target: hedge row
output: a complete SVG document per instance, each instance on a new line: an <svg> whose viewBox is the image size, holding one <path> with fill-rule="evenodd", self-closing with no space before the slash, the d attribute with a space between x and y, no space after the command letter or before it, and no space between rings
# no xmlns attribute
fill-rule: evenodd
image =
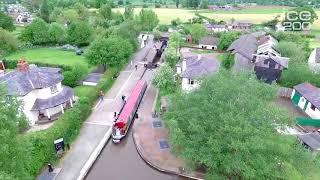
<svg viewBox="0 0 320 180"><path fill-rule="evenodd" d="M56 139L60 138L64 138L65 142L71 144L75 139L78 135L82 126L83 122L87 119L91 112L91 108L94 104L97 99L100 90L106 91L111 88L111 87L114 82L113 76L117 73L117 70L110 69L103 77L99 84L89 93L87 97L81 97L74 107L66 111L64 115L60 117L58 121L49 129L45 131L34 132L21 136L21 140L28 143L30 146L31 156L28 162L21 162L25 164L28 174L33 177L37 177L36 176L48 162L53 163L57 162L58 159L56 157L53 142Z"/></svg>
<svg viewBox="0 0 320 180"><path fill-rule="evenodd" d="M36 64L38 66L43 67L47 67L60 68L64 71L70 71L72 70L72 66L67 65L55 64L46 63L38 62L32 62L32 64ZM19 60L3 60L3 62L6 68L11 69L16 69L17 65Z"/></svg>

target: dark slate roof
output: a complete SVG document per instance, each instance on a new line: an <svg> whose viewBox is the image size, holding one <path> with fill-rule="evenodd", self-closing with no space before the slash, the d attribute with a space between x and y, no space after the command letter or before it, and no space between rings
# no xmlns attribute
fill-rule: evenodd
<svg viewBox="0 0 320 180"><path fill-rule="evenodd" d="M201 59L198 59L198 57L191 57L185 60L187 65L186 70L182 72L181 77L186 78L190 78L192 79L196 78L212 73L217 72L219 68L219 64L217 60L210 58L205 57L201 57Z"/></svg>
<svg viewBox="0 0 320 180"><path fill-rule="evenodd" d="M145 61L149 62L153 62L154 58L156 57L157 51L156 49L152 48L150 48L145 58Z"/></svg>
<svg viewBox="0 0 320 180"><path fill-rule="evenodd" d="M316 63L320 63L320 48L316 48L315 61Z"/></svg>
<svg viewBox="0 0 320 180"><path fill-rule="evenodd" d="M253 54L256 52L258 44L257 38L253 35L251 34L247 34L241 36L231 44L227 51L230 51L234 53L238 53L247 58L250 60L254 59L253 58Z"/></svg>
<svg viewBox="0 0 320 180"><path fill-rule="evenodd" d="M294 89L298 92L304 97L312 104L317 108L320 109L320 89L316 87L309 83L306 82L295 86L294 85Z"/></svg>
<svg viewBox="0 0 320 180"><path fill-rule="evenodd" d="M63 77L60 72L61 72L61 68L36 67L30 67L29 71L27 72L21 72L17 70L8 73L2 77L0 77L0 84L2 83L6 85L8 89L9 95L14 95L23 96L35 89L38 89L50 87L62 81Z"/></svg>
<svg viewBox="0 0 320 180"><path fill-rule="evenodd" d="M58 94L57 95L52 97L48 99L36 99L36 100L31 110L41 110L51 108L62 104L68 101L73 98L74 93L72 89L73 88L71 88L64 86L63 89L63 91Z"/></svg>
<svg viewBox="0 0 320 180"><path fill-rule="evenodd" d="M281 77L282 71L283 70L278 69L274 69L262 67L255 66L257 67L254 67L254 70L257 77L257 79L262 80L267 83L270 84L275 81L276 81Z"/></svg>
<svg viewBox="0 0 320 180"><path fill-rule="evenodd" d="M272 59L273 60L277 63L286 68L288 68L289 60L290 59L286 57L282 57L271 55L272 54L268 55L258 55L256 58L255 63L257 63L268 59Z"/></svg>
<svg viewBox="0 0 320 180"><path fill-rule="evenodd" d="M98 83L103 75L104 74L98 73L90 73L90 75L89 73L83 81L85 82L89 82Z"/></svg>
<svg viewBox="0 0 320 180"><path fill-rule="evenodd" d="M318 132L314 132L314 133L305 134L301 135L298 135L298 138L305 144L310 147L311 150L315 151L319 151L320 149L320 134Z"/></svg>
<svg viewBox="0 0 320 180"><path fill-rule="evenodd" d="M266 36L261 36L263 37L259 38L259 45L265 44L266 43L271 40L278 42L277 41L277 40L270 35L264 35Z"/></svg>
<svg viewBox="0 0 320 180"><path fill-rule="evenodd" d="M208 45L217 45L218 41L218 38L210 36L205 37L201 38L199 44Z"/></svg>

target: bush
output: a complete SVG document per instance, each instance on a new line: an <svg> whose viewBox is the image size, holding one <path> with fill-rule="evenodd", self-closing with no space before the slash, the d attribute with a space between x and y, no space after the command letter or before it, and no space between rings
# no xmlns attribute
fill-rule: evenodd
<svg viewBox="0 0 320 180"><path fill-rule="evenodd" d="M222 58L223 58L222 61L222 63L221 63L224 68L226 69L230 69L234 64L234 55L230 53L226 53L228 54L224 54Z"/></svg>
<svg viewBox="0 0 320 180"><path fill-rule="evenodd" d="M227 33L223 33L220 38L219 40L218 47L219 50L226 50L232 43L234 41L238 38L239 34L240 33L234 32L229 32Z"/></svg>
<svg viewBox="0 0 320 180"><path fill-rule="evenodd" d="M182 25L182 21L178 18L175 19L174 18L171 22L171 25L176 26L180 25L181 23Z"/></svg>
<svg viewBox="0 0 320 180"><path fill-rule="evenodd" d="M169 28L169 26L167 25L162 24L158 26L157 29L161 32L167 32Z"/></svg>
<svg viewBox="0 0 320 180"><path fill-rule="evenodd" d="M89 44L90 43L90 39L92 34L92 30L88 23L81 21L74 21L76 22L72 22L68 29L67 33L68 35L68 42L75 45L81 46L85 46Z"/></svg>
<svg viewBox="0 0 320 180"><path fill-rule="evenodd" d="M62 80L63 85L64 85L68 86L73 87L77 86L79 81L83 79L86 74L87 76L88 70L88 68L86 66L82 65L76 65L78 66L74 66L71 71L66 71L63 73L64 77L63 82Z"/></svg>
<svg viewBox="0 0 320 180"><path fill-rule="evenodd" d="M19 44L17 39L9 32L5 30L0 28L0 43L1 41L0 48L0 56L17 50Z"/></svg>
<svg viewBox="0 0 320 180"><path fill-rule="evenodd" d="M47 23L43 20L39 18L37 18L29 25L23 30L20 36L20 39L25 42L29 42L35 45L42 45L47 44L50 42L49 35L48 30L49 32L49 27Z"/></svg>
<svg viewBox="0 0 320 180"><path fill-rule="evenodd" d="M144 8L148 8L148 5L147 4L143 4L142 8L143 7Z"/></svg>
<svg viewBox="0 0 320 180"><path fill-rule="evenodd" d="M39 62L35 62L31 63L34 64L40 67L47 67L60 68L64 71L70 71L72 70L72 66L65 65L51 64ZM3 62L6 68L11 69L16 69L18 62L18 60L3 60Z"/></svg>
<svg viewBox="0 0 320 180"><path fill-rule="evenodd" d="M156 3L155 6L155 8L160 8L162 6L158 3Z"/></svg>

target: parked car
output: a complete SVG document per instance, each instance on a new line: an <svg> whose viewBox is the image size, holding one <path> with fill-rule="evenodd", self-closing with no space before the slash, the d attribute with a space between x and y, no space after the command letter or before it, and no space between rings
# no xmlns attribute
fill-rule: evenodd
<svg viewBox="0 0 320 180"><path fill-rule="evenodd" d="M81 55L85 52L80 48L77 48L76 51L76 55Z"/></svg>

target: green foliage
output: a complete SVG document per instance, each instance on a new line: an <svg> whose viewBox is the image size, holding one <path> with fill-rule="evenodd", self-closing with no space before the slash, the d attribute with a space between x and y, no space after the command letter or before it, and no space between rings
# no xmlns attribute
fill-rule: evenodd
<svg viewBox="0 0 320 180"><path fill-rule="evenodd" d="M222 71L204 80L203 81L199 90L187 94L183 93L175 95L170 99L171 104L164 116L166 125L169 129L170 141L173 147L178 154L188 162L197 167L206 167L207 171L206 179L254 179L258 177L262 179L286 179L294 174L295 179L304 179L316 172L319 167L319 162L315 161L311 153L298 144L296 138L287 136L278 133L274 128L283 127L291 121L287 112L280 108L275 108L273 102L276 97L277 87L258 82L252 75L241 74L233 75L234 74Z"/></svg>
<svg viewBox="0 0 320 180"><path fill-rule="evenodd" d="M303 48L303 50L310 54L311 50L309 47L309 39L307 39L307 36L299 33L291 32L275 32L273 33L269 33L279 41L284 41L293 42L297 44Z"/></svg>
<svg viewBox="0 0 320 180"><path fill-rule="evenodd" d="M105 4L100 7L99 11L100 17L101 15L104 19L108 20L111 20L112 19L112 15L111 6L109 4Z"/></svg>
<svg viewBox="0 0 320 180"><path fill-rule="evenodd" d="M200 0L181 0L181 5L186 8L197 8L199 6L200 2Z"/></svg>
<svg viewBox="0 0 320 180"><path fill-rule="evenodd" d="M174 68L177 63L179 59L179 57L176 49L172 48L168 48L166 51L165 60L168 65L172 68Z"/></svg>
<svg viewBox="0 0 320 180"><path fill-rule="evenodd" d="M34 45L40 45L47 44L49 41L49 36L48 32L49 28L48 24L43 20L39 18L37 18L29 25L23 30L20 36L20 37L22 41L31 43Z"/></svg>
<svg viewBox="0 0 320 180"><path fill-rule="evenodd" d="M133 47L131 43L127 40L120 37L116 37L112 36L108 38L98 39L91 44L87 51L86 56L89 61L90 64L97 65L101 65L113 67L120 67L127 62L129 57L132 55L133 51Z"/></svg>
<svg viewBox="0 0 320 180"><path fill-rule="evenodd" d="M18 133L20 124L26 124L26 119L20 107L20 102L14 97L9 98L6 96L7 92L3 86L0 87L0 113L2 114L0 117L0 139L1 143L0 152L0 178L17 179L32 179L27 173L27 168L24 163L28 160L30 153L27 148L23 147L28 143L19 140Z"/></svg>
<svg viewBox="0 0 320 180"><path fill-rule="evenodd" d="M275 18L266 22L262 23L262 25L268 27L272 29L275 29L275 26L280 22L279 17L280 19L280 15L277 15Z"/></svg>
<svg viewBox="0 0 320 180"><path fill-rule="evenodd" d="M64 28L64 27L59 24L55 23L51 23L53 24L50 24L48 32L49 36L49 41L52 43L57 44L61 44L65 42L66 36L66 32Z"/></svg>
<svg viewBox="0 0 320 180"><path fill-rule="evenodd" d="M50 22L56 22L59 16L61 16L61 15L63 12L64 11L63 8L57 7L55 7L50 14L49 18Z"/></svg>
<svg viewBox="0 0 320 180"><path fill-rule="evenodd" d="M154 78L152 82L155 87L159 88L162 95L171 94L175 89L175 83L173 77L173 71L171 67L169 65L165 64L164 64L157 73Z"/></svg>
<svg viewBox="0 0 320 180"><path fill-rule="evenodd" d="M136 49L138 45L137 42L138 30L134 23L134 21L129 19L127 20L116 27L115 28L112 32L111 34L115 36L118 36L124 39L125 39L129 40L133 47Z"/></svg>
<svg viewBox="0 0 320 180"><path fill-rule="evenodd" d="M125 7L124 16L125 19L128 19L133 20L134 16L134 6L133 5L129 5Z"/></svg>
<svg viewBox="0 0 320 180"><path fill-rule="evenodd" d="M76 10L74 9L65 9L67 10L62 10L61 13L56 15L57 14L52 15L52 18L55 18L55 20L53 20L61 24L67 23L71 23L78 20L78 15ZM58 11L57 9L55 13L59 13L59 9Z"/></svg>
<svg viewBox="0 0 320 180"><path fill-rule="evenodd" d="M2 56L6 54L17 50L19 44L17 39L9 32L5 30L0 28L0 40L1 44L0 45L0 56Z"/></svg>
<svg viewBox="0 0 320 180"><path fill-rule="evenodd" d="M154 40L158 41L159 39L160 41L161 36L161 32L158 30L154 30L153 32Z"/></svg>
<svg viewBox="0 0 320 180"><path fill-rule="evenodd" d="M200 8L204 9L208 9L208 4L209 4L208 0L202 0L200 6Z"/></svg>
<svg viewBox="0 0 320 180"><path fill-rule="evenodd" d="M159 26L158 24L157 30L159 30L161 32L167 32L169 28L169 26L168 25L160 24Z"/></svg>
<svg viewBox="0 0 320 180"><path fill-rule="evenodd" d="M192 37L192 38L195 42L199 42L199 40L203 37L207 35L207 29L201 24L192 24L190 27L190 33Z"/></svg>
<svg viewBox="0 0 320 180"><path fill-rule="evenodd" d="M87 21L89 17L90 14L88 13L90 13L88 9L82 4L80 3L76 3L73 8L75 9L78 15L78 19L81 21Z"/></svg>
<svg viewBox="0 0 320 180"><path fill-rule="evenodd" d="M13 23L13 19L11 17L0 11L0 28L7 29L5 30L11 31L15 30L15 27Z"/></svg>
<svg viewBox="0 0 320 180"><path fill-rule="evenodd" d="M234 41L238 38L239 34L235 32L230 32L226 33L223 33L220 37L218 45L218 49L221 50L226 50L232 43Z"/></svg>
<svg viewBox="0 0 320 180"><path fill-rule="evenodd" d="M76 22L72 22L68 28L67 32L68 36L68 42L75 45L82 46L88 45L90 43L90 39L92 34L92 30L90 26L85 22L81 21L74 21Z"/></svg>
<svg viewBox="0 0 320 180"><path fill-rule="evenodd" d="M223 57L221 64L225 69L230 69L234 64L234 55L230 53L226 53L228 54L224 54Z"/></svg>
<svg viewBox="0 0 320 180"><path fill-rule="evenodd" d="M139 14L136 18L137 25L141 28L139 29L143 31L147 31L149 32L153 30L158 24L159 22L159 20L156 14L153 10L149 9L142 9Z"/></svg>
<svg viewBox="0 0 320 180"><path fill-rule="evenodd" d="M88 68L86 66L82 65L79 64L79 65L73 67L71 71L67 71L63 72L64 80L63 78L62 84L68 86L73 87L77 86L79 81L83 79L87 74L88 72Z"/></svg>
<svg viewBox="0 0 320 180"><path fill-rule="evenodd" d="M49 9L48 5L47 0L42 0L42 3L40 9L40 17L47 22L49 22L49 15L50 17Z"/></svg>
<svg viewBox="0 0 320 180"><path fill-rule="evenodd" d="M173 26L177 26L183 23L182 22L180 19L181 18L175 18L177 19L173 19L171 22L172 27Z"/></svg>

